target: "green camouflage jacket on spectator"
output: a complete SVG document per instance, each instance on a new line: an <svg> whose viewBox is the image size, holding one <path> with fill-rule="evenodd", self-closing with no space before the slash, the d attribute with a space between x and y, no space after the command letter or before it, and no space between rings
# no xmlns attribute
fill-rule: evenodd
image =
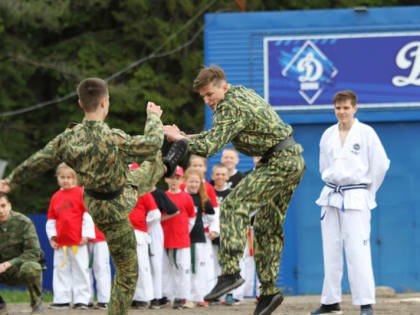
<svg viewBox="0 0 420 315"><path fill-rule="evenodd" d="M28 261L40 262L40 260L43 256L38 237L33 222L27 217L19 212L10 211L8 220L0 225L0 263L8 261L10 262L12 266L20 266L23 262Z"/></svg>

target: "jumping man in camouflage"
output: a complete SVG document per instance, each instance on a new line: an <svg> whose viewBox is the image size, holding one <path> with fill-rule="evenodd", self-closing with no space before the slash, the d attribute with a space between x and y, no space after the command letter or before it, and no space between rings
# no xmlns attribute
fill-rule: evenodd
<svg viewBox="0 0 420 315"><path fill-rule="evenodd" d="M10 286L24 286L28 287L31 301L31 306L33 315L42 313L42 302L41 298L42 292L42 267L40 262L44 255L41 249L38 237L33 223L29 218L22 214L11 210L11 204L4 193L0 193L0 284L4 284ZM0 295L0 315L8 314L6 303Z"/></svg>
<svg viewBox="0 0 420 315"><path fill-rule="evenodd" d="M64 162L74 169L78 175L79 183L85 187L84 202L96 225L105 235L116 271L108 311L109 315L126 315L135 290L138 272L135 235L127 215L136 204L137 196L148 192L164 173L174 170L178 161L186 151L180 142L169 150L168 156L171 152L171 158L166 167L163 163L160 150L164 136L160 117L163 111L151 101L147 105L147 118L144 136L130 136L121 130L109 128L104 121L108 113L109 105L109 94L106 82L96 78L90 78L82 81L78 86L79 104L84 111L85 117L82 123L72 125L52 140L42 149L30 157L20 165L4 180L0 182L0 191L8 192L38 173L54 168L59 162ZM142 163L140 168L129 171L128 164L133 162ZM177 151L175 155L171 150Z"/></svg>
<svg viewBox="0 0 420 315"><path fill-rule="evenodd" d="M284 297L276 286L276 282L284 240L283 224L292 194L302 178L305 166L301 155L302 147L294 142L292 135L292 127L284 123L267 102L253 91L242 86L232 86L227 83L223 70L215 65L201 70L194 82L194 88L213 111L213 128L196 135L187 135L174 126L164 126L165 133L171 141L187 139L190 152L207 157L214 155L227 144L231 142L239 152L249 156L263 156L256 168L246 176L226 198L221 206L220 219L221 229L219 257L222 265L222 274L213 290L204 298L211 301L239 286L244 282L239 273L239 260L243 254L250 222L249 215L252 210L259 209L254 225L255 237L255 259L259 278L261 282L261 295L254 315L270 315L281 303Z"/></svg>

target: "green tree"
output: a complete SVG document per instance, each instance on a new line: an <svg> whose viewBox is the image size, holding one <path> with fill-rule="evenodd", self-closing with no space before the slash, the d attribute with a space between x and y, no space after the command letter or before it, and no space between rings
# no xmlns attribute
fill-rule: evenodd
<svg viewBox="0 0 420 315"><path fill-rule="evenodd" d="M5 174L65 129L69 122L80 122L83 116L78 107L75 89L81 79L92 76L110 79L111 109L108 121L112 127L121 128L131 134L143 133L146 102L150 100L162 106L164 123L176 123L189 132L197 132L203 129L204 113L203 101L192 90L192 82L198 70L203 65L203 13L239 11L237 3L232 0L13 0L0 0L0 7L0 89L0 158L10 162ZM408 5L415 1L379 0L352 1L348 0L247 0L246 11L342 8L362 5L373 6ZM28 213L46 213L50 197L57 188L53 170L17 190L11 196L15 208ZM34 110L25 112L36 104L42 104ZM16 113L11 116L4 113Z"/></svg>

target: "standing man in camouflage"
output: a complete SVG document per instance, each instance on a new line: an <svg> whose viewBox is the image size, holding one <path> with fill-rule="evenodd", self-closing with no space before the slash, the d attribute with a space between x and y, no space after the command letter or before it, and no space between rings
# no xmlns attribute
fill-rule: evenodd
<svg viewBox="0 0 420 315"><path fill-rule="evenodd" d="M6 195L0 192L0 284L11 286L24 286L28 287L31 302L32 314L42 314L42 302L41 298L42 292L42 273L43 269L40 262L44 255L41 249L38 237L33 223L29 218L22 214L11 210L12 206ZM0 315L8 314L6 303L0 295Z"/></svg>
<svg viewBox="0 0 420 315"><path fill-rule="evenodd" d="M136 287L138 271L135 234L127 215L137 203L137 196L148 192L165 172L170 173L175 169L178 159L182 159L186 149L182 142L178 142L169 151L170 161L166 161L166 167L163 163L160 150L163 143L164 134L160 117L163 111L151 101L147 105L147 118L144 135L130 136L121 130L111 128L104 122L109 110L109 94L106 82L97 78L89 78L82 81L77 88L79 103L85 114L82 123L72 125L53 139L42 149L30 157L20 165L4 180L0 182L0 191L8 192L37 174L55 167L59 162L64 162L74 169L78 175L79 184L85 186L84 202L97 227L104 233L116 271L108 311L109 315L126 315ZM127 165L134 162L142 163L141 167L130 171Z"/></svg>
<svg viewBox="0 0 420 315"><path fill-rule="evenodd" d="M288 206L293 193L302 178L304 170L304 161L301 155L303 148L293 140L291 126L285 124L266 101L253 91L242 86L232 86L227 83L223 70L215 65L201 70L194 82L194 88L213 111L213 128L196 135L187 135L174 126L165 126L164 130L169 139L174 141L187 138L190 152L207 157L214 155L230 141L238 151L249 156L263 156L255 169L244 178L226 198L222 204L220 215L221 231L219 256L222 266L222 274L213 290L204 298L208 301L214 300L222 295L239 286L244 282L239 273L239 261L243 254L250 222L249 216L251 211L259 209L254 225L255 237L255 257L259 279L261 280L261 294L254 315L269 315L283 302L283 296L276 286L276 282L284 240L283 224Z"/></svg>

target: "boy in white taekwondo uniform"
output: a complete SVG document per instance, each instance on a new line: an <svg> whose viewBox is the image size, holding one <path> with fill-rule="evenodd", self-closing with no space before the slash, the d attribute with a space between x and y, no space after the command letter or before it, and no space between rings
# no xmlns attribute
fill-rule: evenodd
<svg viewBox="0 0 420 315"><path fill-rule="evenodd" d="M340 306L341 298L341 284L343 269L343 242L347 260L348 275L352 296L353 304L361 306L361 315L373 315L372 304L375 304L375 287L372 267L370 245L370 222L371 214L370 210L376 207L375 196L385 176L390 164L385 151L374 129L354 118L357 108L357 97L353 91L339 91L334 97L334 108L338 123L327 129L321 137L320 146L320 172L325 185L319 198L316 202L321 208L321 225L324 262L324 280L321 301L321 307L311 313L312 315L333 313L341 314Z"/></svg>

